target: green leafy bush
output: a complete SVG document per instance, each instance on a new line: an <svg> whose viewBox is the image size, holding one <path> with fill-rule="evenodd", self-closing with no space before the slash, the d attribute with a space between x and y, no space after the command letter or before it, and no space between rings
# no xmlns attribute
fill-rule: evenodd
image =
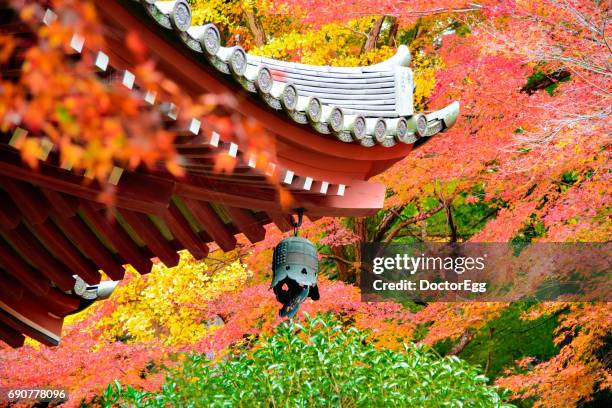
<svg viewBox="0 0 612 408"><path fill-rule="evenodd" d="M494 387L487 385L487 378L479 374L477 368L456 357L442 357L420 346L406 345L403 352L377 349L367 342L365 333L352 328L343 330L338 321L328 316L318 316L306 320L306 324L286 323L279 326L274 335L258 341L251 352L229 360L215 363L198 354L192 354L168 375L159 393L142 392L129 387L124 389L117 383L109 386L104 396L104 406L165 407L169 406L192 407L214 406L221 407L328 407L405 406L414 407L506 407L504 394Z"/></svg>

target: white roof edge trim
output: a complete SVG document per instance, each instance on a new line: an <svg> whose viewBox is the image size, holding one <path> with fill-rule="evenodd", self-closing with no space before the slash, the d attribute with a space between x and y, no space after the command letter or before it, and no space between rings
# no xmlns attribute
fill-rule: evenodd
<svg viewBox="0 0 612 408"><path fill-rule="evenodd" d="M161 26L174 31L185 45L195 52L203 53L213 67L222 73L229 74L249 92L258 94L272 108L279 111L284 108L287 115L297 123L312 126L316 132L323 134L335 133L338 139L344 142L356 142L369 147L378 144L387 147L394 146L396 127L399 120L409 121L415 114L413 101L414 77L410 67L411 57L409 48L405 45L400 45L394 55L386 60L374 65L354 67L320 66L283 61L261 56L245 53L239 45L231 47L221 47L218 35L215 41L217 46L207 54L204 49L204 37L200 37L214 24L192 26L176 27L176 11L168 6L175 1L132 0L141 4L149 16ZM364 118L369 125L362 138L350 140L345 136L346 130L339 132L331 132L329 128L329 116L325 114L334 106L346 112L347 116ZM436 129L431 135L445 131L456 123L459 111L458 101L441 110L427 114L428 129ZM268 68L272 73L272 86L276 92L271 95L256 86L257 74L262 68ZM385 89L386 105L376 99L368 98L363 101L359 100L360 93L350 89L371 89L374 95L379 83ZM285 88L288 82L293 82L286 75L294 75L302 74L295 82L304 82L296 86L296 92L290 95L291 107L281 103L284 94L277 91ZM314 120L306 113L309 100L314 97L319 100L323 114ZM388 133L386 137L375 140L371 123L378 120L384 121ZM333 91L335 81L342 84L337 92L329 95L345 95L340 98L326 100L323 94L327 91ZM244 56L238 71L231 61L236 50L241 50ZM314 90L300 91L300 87L315 87L322 84L321 95ZM400 142L410 144L411 138L401 137ZM190 7L185 0L179 0L182 6ZM439 128L433 125L441 121L444 125ZM345 125L352 126L350 119ZM376 78L389 78L382 81Z"/></svg>

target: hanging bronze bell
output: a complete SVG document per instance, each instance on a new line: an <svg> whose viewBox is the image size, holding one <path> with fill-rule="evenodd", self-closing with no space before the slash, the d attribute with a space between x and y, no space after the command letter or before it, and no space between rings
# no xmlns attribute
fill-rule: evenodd
<svg viewBox="0 0 612 408"><path fill-rule="evenodd" d="M283 317L292 318L297 312L301 303L308 297L318 301L319 295L317 284L318 260L316 247L307 239L295 236L291 236L282 240L274 249L272 266L273 274L271 287L274 291L277 300L283 304L279 314Z"/></svg>

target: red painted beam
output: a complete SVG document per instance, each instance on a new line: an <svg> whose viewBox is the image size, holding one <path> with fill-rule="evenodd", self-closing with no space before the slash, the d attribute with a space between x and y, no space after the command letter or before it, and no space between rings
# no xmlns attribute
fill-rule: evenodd
<svg viewBox="0 0 612 408"><path fill-rule="evenodd" d="M283 232L289 231L293 228L291 222L291 215L285 214L278 212L266 212L276 226Z"/></svg>
<svg viewBox="0 0 612 408"><path fill-rule="evenodd" d="M21 333L14 329L10 326L0 321L0 339L10 346L14 348L18 348L24 345L25 337Z"/></svg>
<svg viewBox="0 0 612 408"><path fill-rule="evenodd" d="M91 259L109 276L115 280L121 280L125 272L123 266L107 248L103 245L85 223L78 217L66 218L56 217L56 220L62 229L72 241L76 243L83 252Z"/></svg>
<svg viewBox="0 0 612 408"><path fill-rule="evenodd" d="M44 297L32 296L25 287L17 284L14 289L21 289L24 293L23 297L17 300L6 291L0 291L0 322L18 332L33 338L44 344L52 346L59 344L63 320L58 314L64 314L69 310L76 310L79 304L79 300L71 297L54 288L49 291Z"/></svg>
<svg viewBox="0 0 612 408"><path fill-rule="evenodd" d="M59 344L63 319L50 315L46 309L40 304L36 298L24 298L18 302L10 301L4 294L0 292L0 321L14 330L24 334L48 346L55 346Z"/></svg>
<svg viewBox="0 0 612 408"><path fill-rule="evenodd" d="M206 230L203 229L197 233L198 237L204 242L208 244L209 243L214 243L214 239L210 236Z"/></svg>
<svg viewBox="0 0 612 408"><path fill-rule="evenodd" d="M101 214L93 207L91 202L87 201L81 200L80 204L80 208L85 216L104 238L110 242L119 252L124 259L128 262L141 274L145 274L150 272L152 267L152 262L134 242L121 226L117 223L115 219L110 220L102 214Z"/></svg>
<svg viewBox="0 0 612 408"><path fill-rule="evenodd" d="M12 230L18 226L21 220L21 215L13 205L8 205L10 199L8 195L4 191L0 189L0 201L3 205L3 211L0 212L0 228L4 230Z"/></svg>
<svg viewBox="0 0 612 408"><path fill-rule="evenodd" d="M182 197L199 201L205 201L217 203L239 208L243 208L273 212L285 212L281 205L279 192L272 186L266 183L255 184L251 183L244 183L233 179L218 180L214 178L198 175L191 174L183 179L182 182L176 184L175 192ZM312 194L307 192L303 195ZM299 206L297 202L295 207Z"/></svg>
<svg viewBox="0 0 612 408"><path fill-rule="evenodd" d="M14 149L0 145L0 175L10 177L43 186L47 189L61 192L91 201L104 203L101 194L102 190L97 182L85 179L73 173L41 162L37 171L25 166L21 161L19 154ZM116 207L124 208L142 212L161 215L165 210L173 193L174 181L137 173L125 171L122 176L116 189Z"/></svg>
<svg viewBox="0 0 612 408"><path fill-rule="evenodd" d="M242 231L252 244L261 241L265 238L266 231L265 230L258 220L245 209L226 206L226 208L230 214L233 222L241 232Z"/></svg>
<svg viewBox="0 0 612 408"><path fill-rule="evenodd" d="M18 228L14 230L6 232L6 236L12 244L20 253L28 258L36 267L40 271L52 281L60 288L65 291L73 289L74 285L74 279L71 275L69 270L63 265L59 263L23 224L20 224Z"/></svg>
<svg viewBox="0 0 612 408"><path fill-rule="evenodd" d="M49 214L50 207L46 200L38 194L30 184L17 181L3 175L0 179L0 185L9 195L11 200L25 217L29 223L34 225L42 223L46 220Z"/></svg>
<svg viewBox="0 0 612 408"><path fill-rule="evenodd" d="M51 190L44 188L40 188L45 197L53 207L58 215L64 218L74 217L77 213L79 204L79 200L75 197L66 195L53 190Z"/></svg>
<svg viewBox="0 0 612 408"><path fill-rule="evenodd" d="M354 180L349 188L347 187L343 196L333 195L315 195L309 194L293 193L297 206L303 207L307 216L311 219L326 216L365 216L374 215L384 204L386 189L385 185L367 181Z"/></svg>
<svg viewBox="0 0 612 408"><path fill-rule="evenodd" d="M101 278L98 268L84 257L51 221L48 220L43 223L32 227L37 236L39 237L57 258L62 260L63 263L71 269L71 271L80 276L86 282L91 285L99 283ZM81 241L75 241L78 246Z"/></svg>
<svg viewBox="0 0 612 408"><path fill-rule="evenodd" d="M182 198L183 201L193 215L206 231L223 251L230 251L234 249L236 245L236 239L228 229L228 226L224 224L208 203Z"/></svg>
<svg viewBox="0 0 612 408"><path fill-rule="evenodd" d="M174 202L171 202L168 210L164 213L163 218L164 221L178 241L188 250L195 259L204 259L208 254L209 248L192 229Z"/></svg>
<svg viewBox="0 0 612 408"><path fill-rule="evenodd" d="M148 217L144 214L122 209L118 209L119 212L130 226L147 245L156 256L168 267L172 267L177 265L179 261L179 255L172 247L168 241L163 237L161 233Z"/></svg>
<svg viewBox="0 0 612 408"><path fill-rule="evenodd" d="M366 181L354 180L350 187L347 187L344 196L338 196L314 194L307 192L291 192L294 201L291 208L281 208L279 192L270 188L255 187L238 183L220 182L199 176L190 175L182 182L175 185L175 193L183 198L220 203L230 206L270 212L281 212L285 213L295 208L301 207L305 209L307 214L315 216L367 216L375 214L379 208L383 207L386 189L384 185Z"/></svg>
<svg viewBox="0 0 612 408"><path fill-rule="evenodd" d="M274 210L281 211L276 191L266 186L264 188L257 186L251 186L237 183L223 182L210 179L206 177L190 175L185 178L184 182L177 183L175 187L175 193L179 196L200 201L205 201L225 204L236 207L245 208Z"/></svg>
<svg viewBox="0 0 612 408"><path fill-rule="evenodd" d="M48 292L41 296L37 296L26 286L9 275L6 271L0 270L0 291L4 293L6 301L21 301L25 298L30 299L35 299L37 304L39 304L46 310L56 316L64 316L78 309L81 300L77 297L69 295L55 288L50 288Z"/></svg>
<svg viewBox="0 0 612 408"><path fill-rule="evenodd" d="M9 273L29 288L32 293L38 296L44 295L49 292L50 283L40 272L35 270L20 257L16 252L16 251L0 238L0 263L6 270Z"/></svg>
<svg viewBox="0 0 612 408"><path fill-rule="evenodd" d="M6 295L16 301L20 300L24 296L24 291L22 285L10 275L7 272L0 269L0 291L6 293Z"/></svg>
<svg viewBox="0 0 612 408"><path fill-rule="evenodd" d="M165 210L172 193L197 200L222 203L233 207L282 212L288 210L282 208L278 192L268 185L254 186L224 181L212 180L206 177L191 175L176 183L153 176L136 173L124 173L118 187L126 180L124 188L118 188L116 195L117 207L128 209L138 207L137 211L161 215ZM310 213L323 216L364 216L373 214L383 205L385 189L383 185L355 180L346 190L345 196L326 196L294 192L295 206L303 207ZM0 163L0 174L7 173L17 177L42 183L48 188L68 193L95 202L99 202L99 189L80 185L81 178L55 168L48 169L41 163L41 168L45 174L38 173L21 167L16 167L9 163ZM165 201L152 202L150 191L142 196L138 204L134 204L134 195L139 191L128 186L138 185L139 189L150 190L167 189L168 186L174 186L162 194ZM5 153L0 147L0 159L4 159Z"/></svg>
<svg viewBox="0 0 612 408"><path fill-rule="evenodd" d="M45 309L56 316L63 317L73 312L79 308L80 304L80 298L66 294L54 288L52 288L46 296L39 298L39 302Z"/></svg>

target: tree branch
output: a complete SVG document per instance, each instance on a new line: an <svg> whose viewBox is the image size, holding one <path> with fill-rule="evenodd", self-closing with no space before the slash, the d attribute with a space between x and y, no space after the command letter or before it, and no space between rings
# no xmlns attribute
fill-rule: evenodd
<svg viewBox="0 0 612 408"><path fill-rule="evenodd" d="M456 355L460 353L467 345L472 339L474 335L474 332L470 329L466 329L462 334L459 339L458 343L454 345L452 349L449 351L447 355Z"/></svg>
<svg viewBox="0 0 612 408"><path fill-rule="evenodd" d="M324 258L334 259L335 260L343 263L347 265L352 266L353 264L353 262L342 257L337 255L329 254L321 254L321 257Z"/></svg>
<svg viewBox="0 0 612 408"><path fill-rule="evenodd" d="M391 25L388 37L387 44L391 46L396 46L396 38L399 26L399 22L397 17L391 17L389 18Z"/></svg>
<svg viewBox="0 0 612 408"><path fill-rule="evenodd" d="M482 6L475 4L474 3L473 7L457 8L440 8L428 10L409 12L401 15L404 16L411 16L409 17L416 16L423 17L433 15L443 14L450 13L466 13L478 11L482 11Z"/></svg>
<svg viewBox="0 0 612 408"><path fill-rule="evenodd" d="M372 28L368 34L363 50L364 54L370 51L376 47L376 44L382 28L384 21L387 16L384 15L377 20Z"/></svg>
<svg viewBox="0 0 612 408"><path fill-rule="evenodd" d="M391 229L389 233L383 242L387 243L391 242L394 237L400 232L400 230L408 225L418 222L430 217L443 209L445 205L441 204L438 207L405 220L399 223L392 229Z"/></svg>
<svg viewBox="0 0 612 408"><path fill-rule="evenodd" d="M246 19L247 24L254 38L255 45L259 47L266 44L266 40L265 33L260 21L257 17L253 8L249 9L245 9L244 12Z"/></svg>
<svg viewBox="0 0 612 408"><path fill-rule="evenodd" d="M354 29L347 25L343 25L342 27L348 30L357 35L363 36L363 37L367 38L368 36L368 34Z"/></svg>
<svg viewBox="0 0 612 408"><path fill-rule="evenodd" d="M457 242L457 237L458 235L457 228L454 221L452 213L452 206L450 203L446 202L444 204L446 215L447 221L450 231L450 242L455 243L453 242Z"/></svg>
<svg viewBox="0 0 612 408"><path fill-rule="evenodd" d="M544 89L551 85L563 80L570 76L570 72L563 68L562 68L550 73L552 74L545 75L540 79L536 81L529 83L521 88L520 91L526 93L530 95L534 94L537 90Z"/></svg>
<svg viewBox="0 0 612 408"><path fill-rule="evenodd" d="M405 207L398 208L400 206L396 206L390 208L385 214L382 219L378 224L378 228L374 234L372 241L376 242L380 241L387 232L389 228L398 217L399 219L401 213Z"/></svg>

